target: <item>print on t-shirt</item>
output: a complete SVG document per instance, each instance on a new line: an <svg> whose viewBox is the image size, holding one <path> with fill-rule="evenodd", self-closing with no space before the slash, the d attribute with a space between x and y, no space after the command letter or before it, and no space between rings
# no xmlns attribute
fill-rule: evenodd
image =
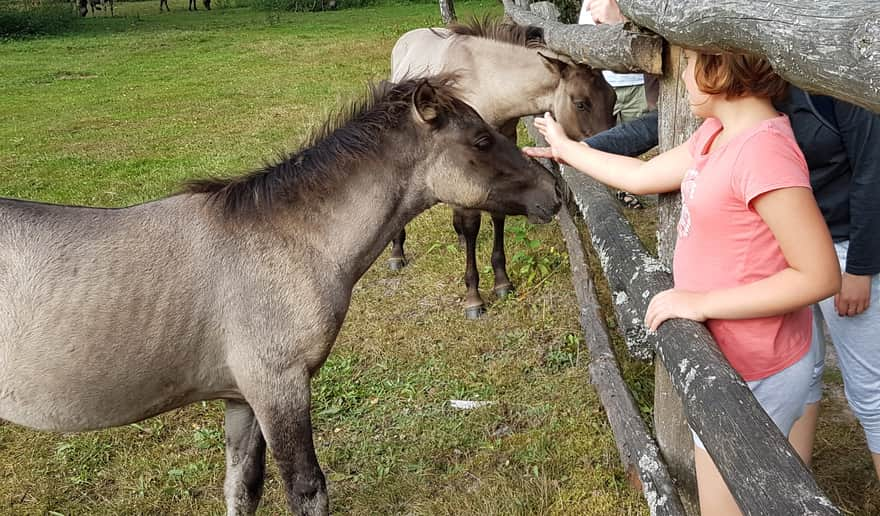
<svg viewBox="0 0 880 516"><path fill-rule="evenodd" d="M679 237L686 237L690 234L691 226L691 219L690 212L688 208L689 201L694 198L696 190L696 180L699 174L695 168L688 169L682 182L681 189L682 205L680 219L678 225L678 233Z"/></svg>

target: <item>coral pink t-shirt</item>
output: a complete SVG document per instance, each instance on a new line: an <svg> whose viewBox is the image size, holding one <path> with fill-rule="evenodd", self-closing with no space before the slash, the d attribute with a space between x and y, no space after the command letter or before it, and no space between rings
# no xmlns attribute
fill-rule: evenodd
<svg viewBox="0 0 880 516"><path fill-rule="evenodd" d="M772 190L791 187L810 188L808 168L794 137L788 118L783 115L764 121L724 144L708 150L723 126L717 119L707 119L687 142L694 161L686 173L681 186L682 208L674 257L674 279L676 288L689 291L702 292L734 287L755 282L785 269L788 265L772 232L750 203L757 197ZM809 350L812 320L809 308L805 308L780 316L733 320L708 320L706 324L730 364L747 381L765 378L795 363Z"/></svg>

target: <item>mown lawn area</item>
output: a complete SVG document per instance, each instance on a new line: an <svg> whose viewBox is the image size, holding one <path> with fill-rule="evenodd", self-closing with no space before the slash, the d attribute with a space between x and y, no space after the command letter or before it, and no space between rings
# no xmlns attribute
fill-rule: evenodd
<svg viewBox="0 0 880 516"><path fill-rule="evenodd" d="M349 315L331 355L313 384L315 445L329 483L332 512L339 514L621 515L649 513L641 495L628 487L603 410L587 377L588 358L581 336L565 246L556 224L534 227L519 217L508 220L508 261L517 293L506 301L493 298L489 271L490 229L481 232L479 257L489 312L479 321L464 321L462 308L464 256L456 244L449 208L439 205L408 226L409 266L400 274L389 271L382 256L356 288ZM386 78L394 40L411 28L440 24L437 3L401 3L322 13L260 12L228 0L214 0L212 11L187 12L185 0L171 0L172 13L158 13L158 0L116 3L116 17L90 15L70 34L0 43L0 196L96 206L125 206L172 194L184 178L244 173L293 148L342 104L364 93L366 82ZM118 429L65 435L35 432L0 421L0 514L102 515L107 514L223 514L224 448L222 402L205 402ZM822 424L817 457L820 482L834 501L853 514L877 514L880 498L857 427L843 415ZM643 413L651 415L651 365L628 362L623 366ZM286 514L283 490L271 460L261 514ZM495 0L456 2L459 18L502 11ZM469 411L451 409L452 399L490 401L489 405ZM642 234L651 239L653 208L636 215Z"/></svg>

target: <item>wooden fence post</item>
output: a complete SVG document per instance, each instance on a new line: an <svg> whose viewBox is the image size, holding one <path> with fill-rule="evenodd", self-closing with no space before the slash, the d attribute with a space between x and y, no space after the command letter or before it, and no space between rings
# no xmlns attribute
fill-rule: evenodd
<svg viewBox="0 0 880 516"><path fill-rule="evenodd" d="M654 422L656 439L672 476L676 481L682 502L688 514L699 514L699 505L694 467L693 442L685 417L682 402L673 387L671 379L662 360L655 360ZM664 68L661 80L661 93L659 101L659 147L661 152L673 148L687 140L699 124L691 112L681 74L684 67L683 53L680 47L668 46L664 51ZM680 206L680 194L660 195L658 221L658 257L671 271L673 254L677 235L676 229Z"/></svg>

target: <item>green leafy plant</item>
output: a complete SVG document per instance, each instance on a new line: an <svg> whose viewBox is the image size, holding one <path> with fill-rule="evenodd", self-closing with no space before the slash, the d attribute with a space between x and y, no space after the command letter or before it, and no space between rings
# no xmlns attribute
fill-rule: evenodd
<svg viewBox="0 0 880 516"><path fill-rule="evenodd" d="M508 232L512 238L511 242L517 250L511 258L510 263L510 270L515 276L514 281L523 288L527 289L538 285L555 272L567 258L553 246L542 248L543 242L539 239L529 237L531 225L524 221L518 224L509 227Z"/></svg>
<svg viewBox="0 0 880 516"><path fill-rule="evenodd" d="M553 371L559 371L574 366L578 363L579 356L582 340L580 336L574 333L566 333L559 344L546 352L544 359L544 365Z"/></svg>

